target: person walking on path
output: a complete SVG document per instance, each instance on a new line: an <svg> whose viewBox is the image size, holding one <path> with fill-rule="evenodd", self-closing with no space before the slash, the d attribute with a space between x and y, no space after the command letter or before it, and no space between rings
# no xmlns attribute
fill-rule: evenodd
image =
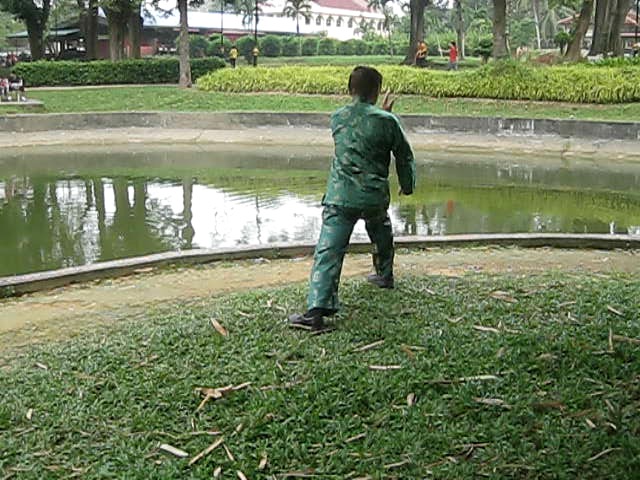
<svg viewBox="0 0 640 480"><path fill-rule="evenodd" d="M457 46L455 41L451 41L449 45L449 61L448 70L458 70L458 53Z"/></svg>
<svg viewBox="0 0 640 480"><path fill-rule="evenodd" d="M353 98L352 103L337 110L331 117L331 128L335 146L335 152L323 201L322 227L314 256L314 263L309 280L308 309L304 314L294 314L289 317L290 326L315 330L324 329L324 318L334 314L339 310L338 289L343 261L354 226L358 220L363 219L368 235L374 246L373 261L375 272L367 278L369 282L381 288L394 288L393 266L394 252L392 225L387 212L390 201L389 183L388 179L391 156L393 152L402 195L411 195L415 187L415 162L411 147L397 117L391 113L394 101L386 93L381 108L376 107L382 85L382 75L375 69L361 66L355 68L350 75L348 89Z"/></svg>
<svg viewBox="0 0 640 480"><path fill-rule="evenodd" d="M230 63L232 68L236 68L236 64L238 56L238 50L236 46L234 46L236 45L232 46L229 52L229 57Z"/></svg>

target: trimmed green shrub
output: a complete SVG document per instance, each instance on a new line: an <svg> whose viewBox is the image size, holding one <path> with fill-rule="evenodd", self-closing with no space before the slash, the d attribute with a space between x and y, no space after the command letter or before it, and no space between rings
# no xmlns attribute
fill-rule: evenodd
<svg viewBox="0 0 640 480"><path fill-rule="evenodd" d="M371 42L369 49L371 54L376 55L385 55L389 54L390 51L388 42L381 41Z"/></svg>
<svg viewBox="0 0 640 480"><path fill-rule="evenodd" d="M620 57L602 59L592 63L585 64L594 67L615 67L619 68L636 66L640 66L640 55L635 57L624 58Z"/></svg>
<svg viewBox="0 0 640 480"><path fill-rule="evenodd" d="M221 56L220 45L221 47L221 39L219 34L215 34L210 36L208 42L206 52L207 56ZM223 38L224 52L225 57L233 45L231 41L226 37Z"/></svg>
<svg viewBox="0 0 640 480"><path fill-rule="evenodd" d="M366 41L357 39L354 39L349 41L353 43L354 50L354 54L357 55L367 55L369 52L369 45Z"/></svg>
<svg viewBox="0 0 640 480"><path fill-rule="evenodd" d="M191 58L201 58L205 56L207 51L208 43L207 38L202 35L191 35L189 38L189 49Z"/></svg>
<svg viewBox="0 0 640 480"><path fill-rule="evenodd" d="M282 40L280 36L272 35L268 35L261 39L260 44L261 54L267 57L279 57L282 53Z"/></svg>
<svg viewBox="0 0 640 480"><path fill-rule="evenodd" d="M301 54L304 56L313 56L317 55L318 51L318 43L319 43L317 38L304 38L302 45Z"/></svg>
<svg viewBox="0 0 640 480"><path fill-rule="evenodd" d="M348 41L343 41L338 43L337 49L337 53L340 55L354 55L355 53L355 47L352 42Z"/></svg>
<svg viewBox="0 0 640 480"><path fill-rule="evenodd" d="M282 47L282 52L283 56L290 57L301 56L301 39L294 37L287 37L284 41Z"/></svg>
<svg viewBox="0 0 640 480"><path fill-rule="evenodd" d="M255 45L254 38L250 36L245 36L237 39L236 43L236 47L238 48L239 55L243 57L248 60L252 59L252 51Z"/></svg>
<svg viewBox="0 0 640 480"><path fill-rule="evenodd" d="M318 55L335 55L337 51L337 41L333 39L327 38L322 38L318 43Z"/></svg>
<svg viewBox="0 0 640 480"><path fill-rule="evenodd" d="M430 70L399 66L379 66L384 78L384 87L397 94L425 95L432 97L459 97L525 100L558 101L581 103L616 103L640 101L640 84L637 80L640 68L587 68L580 66L535 67L519 62L495 62L481 68L452 72ZM214 72L199 79L198 85L202 90L236 92L282 92L312 94L346 94L347 80L352 67L313 67L292 66L276 68L236 71L226 69Z"/></svg>
<svg viewBox="0 0 640 480"><path fill-rule="evenodd" d="M22 62L15 66L13 71L24 79L27 85L32 87L45 86L90 85L178 83L179 78L179 61L177 57L134 60L126 60L118 62L104 61L81 62L69 61L52 61ZM224 61L218 58L204 58L191 60L192 77L196 79L207 73L225 66Z"/></svg>
<svg viewBox="0 0 640 480"><path fill-rule="evenodd" d="M478 44L474 51L474 54L482 58L483 62L487 62L490 57L491 57L493 49L493 41L492 37L484 37L478 41Z"/></svg>

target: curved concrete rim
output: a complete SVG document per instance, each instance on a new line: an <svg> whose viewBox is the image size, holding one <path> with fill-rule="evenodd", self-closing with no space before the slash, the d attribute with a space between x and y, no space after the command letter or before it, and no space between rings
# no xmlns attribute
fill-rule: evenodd
<svg viewBox="0 0 640 480"><path fill-rule="evenodd" d="M266 127L290 127L329 128L329 113L297 112L152 112L104 112L0 115L0 131L22 133L28 133L46 131L127 128L158 128L191 129L196 125L203 130L223 130ZM640 140L640 122L614 122L566 119L541 119L429 115L419 114L402 114L401 119L406 130L413 133L446 132L524 136L558 136L564 138L575 138L636 141Z"/></svg>
<svg viewBox="0 0 640 480"><path fill-rule="evenodd" d="M0 277L0 296L14 296L61 287L69 284L128 275L147 268L178 264L185 265L205 264L213 262L247 260L260 258L281 259L312 255L315 247L315 243L298 243L294 244L276 244L219 249L198 249L160 253L55 270L5 277ZM640 237L625 235L588 234L474 234L462 235L419 237L395 237L396 248L408 248L415 249L489 246L531 248L547 247L560 249L635 250L640 249ZM350 244L349 253L365 253L370 251L371 243L359 241Z"/></svg>

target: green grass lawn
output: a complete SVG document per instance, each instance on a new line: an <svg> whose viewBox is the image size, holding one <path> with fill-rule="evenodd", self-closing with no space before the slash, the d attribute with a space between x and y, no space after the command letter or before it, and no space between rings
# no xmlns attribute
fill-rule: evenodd
<svg viewBox="0 0 640 480"><path fill-rule="evenodd" d="M318 336L287 329L282 318L303 305L305 286L258 291L181 305L166 305L140 319L99 331L90 336L36 348L13 359L0 372L0 475L33 478L209 478L221 466L224 478L235 478L238 470L250 478L291 478L292 472L328 478L527 478L631 479L640 471L640 346L631 341L640 337L639 312L640 278L570 273L528 276L401 277L395 291L379 291L361 281L347 281L343 289L344 311L336 318L334 332ZM221 399L205 401L197 388L245 384L251 384ZM228 452L221 445L190 466L188 461L223 436ZM159 444L168 444L186 452L186 459L161 453ZM230 332L223 338L209 323L213 317ZM264 470L258 469L262 457L268 459Z"/></svg>
<svg viewBox="0 0 640 480"><path fill-rule="evenodd" d="M312 95L210 93L195 89L185 90L169 86L136 86L132 87L84 88L65 90L37 90L30 92L28 96L45 102L44 112L53 113L107 111L281 111L294 112L330 112L349 101L348 97ZM640 121L640 103L616 105L588 105L561 103L464 99L438 99L414 96L403 96L398 101L395 109L399 113L464 116L490 116L532 118L567 118L620 121ZM0 105L0 113L20 113L16 108Z"/></svg>

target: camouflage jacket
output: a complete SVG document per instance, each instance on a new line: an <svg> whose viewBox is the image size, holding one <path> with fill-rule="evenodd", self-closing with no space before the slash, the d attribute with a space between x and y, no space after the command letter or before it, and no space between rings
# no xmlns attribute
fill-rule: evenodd
<svg viewBox="0 0 640 480"><path fill-rule="evenodd" d="M336 111L331 117L331 127L335 145L335 152L323 205L336 205L355 208L388 208L390 201L389 181L388 181L391 152L393 152L400 185L405 194L411 194L415 186L415 164L412 150L396 116L366 102L356 101Z"/></svg>

